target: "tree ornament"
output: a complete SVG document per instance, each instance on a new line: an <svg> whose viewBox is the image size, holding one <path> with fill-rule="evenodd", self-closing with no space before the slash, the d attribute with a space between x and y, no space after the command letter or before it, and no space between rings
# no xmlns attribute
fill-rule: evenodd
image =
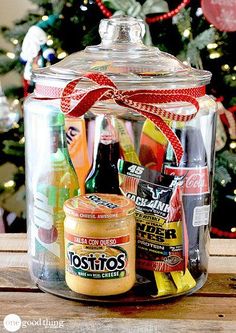
<svg viewBox="0 0 236 333"><path fill-rule="evenodd" d="M0 133L6 132L12 128L13 124L18 122L20 117L19 107L17 107L17 103L11 105L13 106L10 106L5 95L4 95L3 91L1 87L1 82L0 84Z"/></svg>
<svg viewBox="0 0 236 333"><path fill-rule="evenodd" d="M204 15L209 22L215 26L218 30L227 32L231 32L236 31L236 0L202 0L201 5L203 12Z"/></svg>
<svg viewBox="0 0 236 333"><path fill-rule="evenodd" d="M48 47L47 42L47 33L43 30L53 25L58 18L58 15L50 15L46 21L42 20L35 25L30 27L23 41L22 45L22 49L20 55L21 61L25 64L24 77L25 80L30 81L32 74L32 69L36 67L44 67L47 61L48 62L52 63L56 61L56 57L54 49Z"/></svg>

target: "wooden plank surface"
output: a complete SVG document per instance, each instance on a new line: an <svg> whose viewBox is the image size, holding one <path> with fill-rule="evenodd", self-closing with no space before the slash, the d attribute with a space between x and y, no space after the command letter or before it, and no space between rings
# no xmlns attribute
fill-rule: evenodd
<svg viewBox="0 0 236 333"><path fill-rule="evenodd" d="M27 250L27 235L24 233L19 233L17 234L0 234L0 252L26 252Z"/></svg>
<svg viewBox="0 0 236 333"><path fill-rule="evenodd" d="M236 239L211 239L210 242L210 247L209 249L210 255L225 256L236 256Z"/></svg>
<svg viewBox="0 0 236 333"><path fill-rule="evenodd" d="M50 332L65 333L220 333L235 333L235 322L223 321L221 319L208 321L209 320L195 320L163 319L138 319L114 318L110 319L102 318L97 318L94 320L88 320L84 318L76 318L72 319L64 317L58 320L48 317L36 320L25 316L21 318L24 329L18 332L31 333L46 333ZM2 322L0 322L0 332L7 332L3 328ZM45 326L45 322L51 324L51 326ZM59 328L55 325L60 325L60 328Z"/></svg>
<svg viewBox="0 0 236 333"><path fill-rule="evenodd" d="M27 253L23 253L5 252L0 252L0 267L27 267L28 265L28 257Z"/></svg>
<svg viewBox="0 0 236 333"><path fill-rule="evenodd" d="M151 333L170 333L197 332L206 333L225 332L232 333L236 332L236 240L224 240L212 239L210 245L210 252L209 271L215 274L209 274L208 280L204 287L191 296L180 298L166 302L158 303L111 305L101 305L71 301L48 294L43 293L31 282L27 266L28 262L26 238L26 234L5 234L0 236L0 301L2 305L0 312L0 332L4 332L2 321L7 314L12 313L18 314L25 325L23 332L29 333L47 332L51 331L57 332L106 333L110 332ZM55 328L50 327L50 322L62 323L62 327ZM45 327L43 320L49 323L49 327ZM36 323L37 319L40 325Z"/></svg>
<svg viewBox="0 0 236 333"><path fill-rule="evenodd" d="M210 256L208 266L208 272L211 273L236 273L236 255L235 257L231 256Z"/></svg>
<svg viewBox="0 0 236 333"><path fill-rule="evenodd" d="M3 316L9 313L16 313L20 316L31 317L36 319L41 317L68 318L74 319L85 318L89 320L99 318L117 318L168 319L199 320L221 320L236 321L236 298L222 297L214 297L214 302L212 302L212 297L201 297L191 296L180 298L166 302L158 303L152 303L125 305L118 306L116 305L107 306L84 303L68 300L43 293L30 293L8 292L0 292L0 302L5 305L1 312Z"/></svg>
<svg viewBox="0 0 236 333"><path fill-rule="evenodd" d="M24 320L30 320L47 319L57 321L61 320L65 322L62 332L68 332L64 329L68 326L73 329L72 332L108 332L108 326L111 332L120 332L117 328L123 324L126 328L126 332L136 332L137 328L143 328L138 332L172 332L168 329L173 327L174 322L179 324L180 332L228 332L233 333L236 326L236 298L219 297L215 297L212 303L212 297L197 297L191 296L182 298L174 301L157 304L110 306L99 306L84 304L59 298L56 298L52 295L40 293L29 293L5 292L0 294L0 301L4 305L0 319L4 318L6 314L12 313L16 313ZM31 332L44 332L36 327L32 330L31 326ZM202 320L206 324L201 326ZM159 330L154 330L155 326ZM6 303L6 299L10 300ZM145 327L149 327L148 331Z"/></svg>

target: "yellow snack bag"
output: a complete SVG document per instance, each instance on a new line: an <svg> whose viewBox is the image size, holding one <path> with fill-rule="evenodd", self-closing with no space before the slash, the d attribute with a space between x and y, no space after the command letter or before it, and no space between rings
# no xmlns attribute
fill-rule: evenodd
<svg viewBox="0 0 236 333"><path fill-rule="evenodd" d="M173 280L177 289L177 293L180 293L185 292L195 287L196 286L196 282L190 273L188 269L186 269L185 273L182 271L175 271L170 273Z"/></svg>
<svg viewBox="0 0 236 333"><path fill-rule="evenodd" d="M140 164L140 162L137 154L135 150L134 146L126 129L124 121L120 119L117 119L116 124L118 131L119 135L119 139L120 145L125 161L127 161L133 163Z"/></svg>
<svg viewBox="0 0 236 333"><path fill-rule="evenodd" d="M157 295L151 295L154 297L158 297L166 295L171 295L176 293L176 288L173 282L168 276L167 274L160 272L154 271L154 275L157 288Z"/></svg>

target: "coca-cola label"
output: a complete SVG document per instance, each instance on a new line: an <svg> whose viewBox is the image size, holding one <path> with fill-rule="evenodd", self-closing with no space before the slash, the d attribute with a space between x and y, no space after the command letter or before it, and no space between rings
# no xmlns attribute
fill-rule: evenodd
<svg viewBox="0 0 236 333"><path fill-rule="evenodd" d="M165 166L165 174L172 175L181 176L185 177L183 179L184 184L183 185L183 193L186 195L196 195L200 194L209 193L209 175L208 168L207 166L196 168L185 168L173 167Z"/></svg>

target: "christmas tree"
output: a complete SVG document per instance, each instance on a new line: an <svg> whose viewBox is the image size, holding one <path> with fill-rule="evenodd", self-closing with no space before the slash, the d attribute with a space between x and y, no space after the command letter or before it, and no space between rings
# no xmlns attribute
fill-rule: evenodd
<svg viewBox="0 0 236 333"><path fill-rule="evenodd" d="M14 28L1 27L1 31L5 38L15 46L15 53L10 53L6 50L0 50L0 75L16 70L24 77L23 90L10 89L4 92L8 96L15 96L19 99L33 90L31 75L33 69L51 64L58 61L67 55L83 49L88 45L99 44L98 26L101 19L115 14L123 14L145 19L147 31L144 39L146 44L153 44L162 50L178 57L181 61L189 63L194 67L207 69L213 74L211 83L208 87L208 93L216 98L219 108L214 189L213 222L212 234L218 237L236 237L236 225L234 221L225 221L223 214L226 209L233 213L236 207L236 188L235 184L236 174L236 131L234 113L236 109L236 50L234 46L236 35L236 9L227 1L174 0L170 1L156 0L139 1L133 0L65 0L52 1L42 0L30 0L37 5L37 9L16 22ZM0 191L14 194L24 182L23 131L21 121L9 130L0 134L2 145L0 149L2 165L9 161L17 166L13 182L0 184ZM223 15L228 8L228 15ZM0 207L5 204L0 202Z"/></svg>

